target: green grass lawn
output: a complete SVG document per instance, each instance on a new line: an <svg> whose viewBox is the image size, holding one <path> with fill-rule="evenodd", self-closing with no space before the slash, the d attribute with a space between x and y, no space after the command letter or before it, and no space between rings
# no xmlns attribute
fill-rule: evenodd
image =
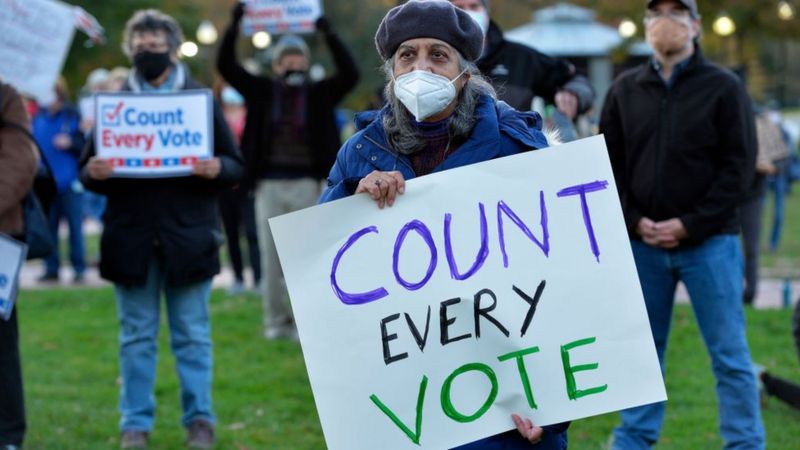
<svg viewBox="0 0 800 450"><path fill-rule="evenodd" d="M29 427L25 449L60 450L118 449L117 412L117 327L112 290L94 289L26 291L21 294L19 310ZM298 344L269 342L261 338L261 306L257 296L226 298L221 291L215 291L212 299L213 335L215 349L214 396L218 425L219 449L247 450L262 449L300 450L325 448L300 349ZM716 402L709 364L689 307L677 307L668 359L668 393L670 398L660 450L715 449L723 445L717 434ZM749 333L753 357L779 375L800 381L800 368L790 338L790 310L765 311L748 310ZM159 407L151 448L168 450L182 448L184 436L181 430L178 385L163 326L156 392ZM773 399L766 400L764 414L770 450L796 450L800 441L800 413ZM571 449L600 449L617 420L615 414L573 422L570 432Z"/></svg>

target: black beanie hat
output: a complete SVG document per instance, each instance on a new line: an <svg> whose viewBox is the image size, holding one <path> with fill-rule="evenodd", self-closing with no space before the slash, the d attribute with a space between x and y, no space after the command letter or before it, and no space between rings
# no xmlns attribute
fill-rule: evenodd
<svg viewBox="0 0 800 450"><path fill-rule="evenodd" d="M375 41L378 52L384 60L390 59L401 44L409 39L420 38L433 38L441 40L451 45L463 55L470 63L476 61L481 55L483 48L483 33L477 23L465 12L455 7L448 0L411 0L403 5L392 8L383 19L379 26L375 36Z"/></svg>

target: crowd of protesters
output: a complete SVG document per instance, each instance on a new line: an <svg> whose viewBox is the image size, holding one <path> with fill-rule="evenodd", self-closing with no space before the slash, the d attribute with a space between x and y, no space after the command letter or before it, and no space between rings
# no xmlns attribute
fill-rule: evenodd
<svg viewBox="0 0 800 450"><path fill-rule="evenodd" d="M44 160L56 187L46 212L52 238L58 242L62 218L68 225L72 283L83 283L87 267L84 220L95 220L102 231L97 265L101 277L113 283L119 324L120 396L120 446L126 449L147 448L153 428L157 345L162 295L165 299L171 349L176 361L188 447L202 449L214 448L216 419L211 396L213 362L209 306L212 279L220 270L218 250L225 241L234 275L228 294L240 295L250 286L262 296L264 338L298 340L293 316L268 218L351 195L369 195L380 209L400 201L408 179L556 144L556 138L544 130L542 116L531 110L536 96L553 105L552 123L563 141L578 138L576 119L591 114L596 92L570 62L506 40L491 16L489 0L410 0L388 11L374 35L386 83L376 110L355 115L356 132L342 145L338 107L359 82L360 67L326 16L315 23L332 56L336 71L322 79L311 79L308 72L314 60L303 37L285 33L273 47L270 70L258 75L241 63L235 49L246 4L236 3L217 53L218 78L213 88L213 156L196 162L189 177L141 179L115 177L112 162L95 154L93 95L104 92L155 94L202 88L179 58L182 30L173 18L156 10L137 11L125 25L123 51L132 66L91 71L74 107L65 81L60 77L49 99L27 102L9 85L0 84L0 232L20 237L22 230L20 202L33 183L38 158ZM799 387L752 364L745 331L744 308L757 299L759 247L764 202L771 188L776 198L769 250L777 249L795 149L774 108L754 108L739 77L705 59L702 52L700 18L695 0L652 0L645 2L645 31L653 56L646 63L622 73L612 85L599 112L599 131L604 133L659 360L666 377L665 357L677 283L685 284L712 364L719 404L719 431L727 448L764 449L765 435L759 408L759 386L794 406L800 405ZM18 349L17 312L0 324L0 449L21 449L26 427ZM464 449L566 449L569 423L539 427L516 413L512 419L517 429L460 447ZM665 402L625 410L609 444L613 450L649 449L658 442L665 411ZM45 260L40 282L60 281L59 245ZM248 283L239 235L244 233L252 276ZM800 336L800 308L795 315L795 337Z"/></svg>

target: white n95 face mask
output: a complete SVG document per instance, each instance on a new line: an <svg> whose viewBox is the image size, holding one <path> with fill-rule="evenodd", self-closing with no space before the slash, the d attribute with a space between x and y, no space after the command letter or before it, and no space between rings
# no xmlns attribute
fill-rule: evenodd
<svg viewBox="0 0 800 450"><path fill-rule="evenodd" d="M394 81L394 93L397 97L415 118L420 122L442 111L452 102L456 95L456 91L453 84L464 72L462 71L455 79L451 80L443 76L426 71L416 70L397 77Z"/></svg>

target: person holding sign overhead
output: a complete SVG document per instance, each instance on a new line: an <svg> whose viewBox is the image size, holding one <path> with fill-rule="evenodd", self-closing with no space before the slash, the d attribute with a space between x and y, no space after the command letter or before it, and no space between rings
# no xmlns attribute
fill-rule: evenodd
<svg viewBox="0 0 800 450"><path fill-rule="evenodd" d="M38 163L38 152L33 141L26 136L24 132L17 127L30 131L31 125L21 96L13 87L0 81L0 233L18 236L23 234L24 224L23 220L22 199L32 187ZM23 388L19 349L18 328L16 306L7 321L0 318L0 448L9 450L21 448L26 428Z"/></svg>
<svg viewBox="0 0 800 450"><path fill-rule="evenodd" d="M314 205L319 195L319 180L324 178L341 143L335 119L335 107L358 84L358 70L352 57L325 17L317 19L317 30L323 34L338 70L334 75L319 81L310 81L308 75L310 63L308 48L301 37L285 34L274 47L272 67L275 76L256 76L247 72L237 61L235 47L241 21L245 13L245 3L237 3L232 12L232 21L223 38L216 66L224 79L244 97L248 113L241 144L246 164L245 186L256 190L256 220L262 265L262 298L264 305L264 336L268 339L297 338L296 330L277 254L269 229L268 218Z"/></svg>
<svg viewBox="0 0 800 450"><path fill-rule="evenodd" d="M387 80L385 92L387 103L382 110L360 113L356 119L359 131L343 145L329 174L327 187L319 201L326 202L352 195L363 194L370 195L380 209L392 205L405 190L405 180L445 170L548 146L548 140L541 130L542 120L536 112L520 112L497 100L494 89L474 65L483 50L483 34L477 23L466 13L444 0L412 1L389 10L381 23L374 38L378 52L385 62L383 67ZM543 427L535 426L530 420L514 415L512 419L517 429L462 446L458 449L565 449L567 445L566 423Z"/></svg>
<svg viewBox="0 0 800 450"><path fill-rule="evenodd" d="M120 327L120 361L122 380L120 399L121 448L146 448L155 413L154 389L161 294L165 294L171 345L180 381L183 412L182 423L187 430L187 444L190 448L207 449L214 446L214 416L211 397L212 349L210 337L209 302L212 277L219 271L218 249L222 242L216 210L216 193L240 180L243 171L242 162L219 107L212 103L213 131L213 157L196 161L189 176L153 178L124 178L115 174L116 167L107 159L96 157L96 140L91 140L82 158L81 178L87 188L108 197L101 247L100 274L114 283ZM183 33L172 17L153 9L137 11L125 25L123 49L134 65L124 90L141 96L164 93L164 104L174 97L165 94L201 88L177 57Z"/></svg>
<svg viewBox="0 0 800 450"><path fill-rule="evenodd" d="M646 38L654 52L652 60L620 75L607 94L600 121L600 132L604 133L657 352L663 372L677 282L683 282L690 296L694 314L711 359L719 406L719 427L726 449L765 449L765 436L748 346L742 301L743 289L743 259L738 234L741 226L738 211L754 173L757 146L754 117L746 90L736 75L706 61L700 49L701 22L695 0L648 0L645 14ZM614 430L612 450L649 450L658 441L665 412L665 401L622 411L622 423Z"/></svg>

